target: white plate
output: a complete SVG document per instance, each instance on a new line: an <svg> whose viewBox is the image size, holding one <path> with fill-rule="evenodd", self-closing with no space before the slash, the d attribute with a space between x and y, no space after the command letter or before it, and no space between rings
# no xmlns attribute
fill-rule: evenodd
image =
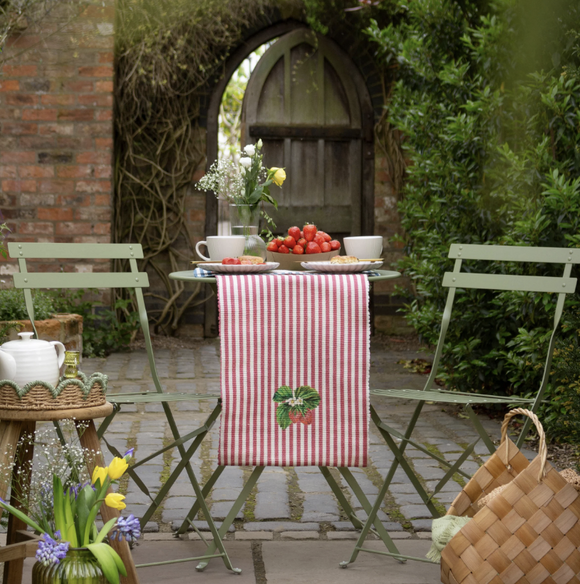
<svg viewBox="0 0 580 584"><path fill-rule="evenodd" d="M378 269L383 265L383 261L369 262L361 262L346 264L339 264L328 261L321 262L302 262L301 266L308 270L312 270L327 273L357 273L373 269Z"/></svg>
<svg viewBox="0 0 580 584"><path fill-rule="evenodd" d="M254 264L242 265L214 263L200 264L202 268L216 273L235 274L251 274L267 272L278 268L279 263L273 262L267 262L262 264Z"/></svg>

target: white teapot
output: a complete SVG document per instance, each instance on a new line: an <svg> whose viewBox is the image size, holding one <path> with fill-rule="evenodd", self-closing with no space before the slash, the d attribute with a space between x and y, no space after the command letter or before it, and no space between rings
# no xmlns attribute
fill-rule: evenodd
<svg viewBox="0 0 580 584"><path fill-rule="evenodd" d="M64 362L65 354L65 347L61 342L55 341L50 342L31 338L34 333L28 332L19 333L20 340L10 341L0 346L0 379L6 379L14 381L21 389L27 382L41 380L56 386L60 376L60 369Z"/></svg>

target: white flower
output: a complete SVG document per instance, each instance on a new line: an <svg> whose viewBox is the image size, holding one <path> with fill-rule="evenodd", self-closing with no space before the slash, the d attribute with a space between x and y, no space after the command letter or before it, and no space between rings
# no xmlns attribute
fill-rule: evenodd
<svg viewBox="0 0 580 584"><path fill-rule="evenodd" d="M260 150L262 148L263 144L262 140L260 139L259 139L256 145L257 149Z"/></svg>
<svg viewBox="0 0 580 584"><path fill-rule="evenodd" d="M244 153L251 157L252 156L254 156L255 152L255 146L252 144L247 144L244 149Z"/></svg>
<svg viewBox="0 0 580 584"><path fill-rule="evenodd" d="M240 161L240 165L245 168L249 168L251 166L252 162L251 158L247 157L241 157L239 163Z"/></svg>

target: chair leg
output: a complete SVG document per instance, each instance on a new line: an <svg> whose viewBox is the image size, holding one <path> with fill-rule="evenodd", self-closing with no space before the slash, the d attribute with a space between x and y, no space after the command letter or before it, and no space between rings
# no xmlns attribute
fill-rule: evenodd
<svg viewBox="0 0 580 584"><path fill-rule="evenodd" d="M206 556L210 556L221 544L223 547L222 539L226 534L230 526L231 526L239 511L247 499L263 471L265 466L256 466L253 471L223 522L216 536L214 534L214 541L207 548ZM196 567L196 571L203 571L209 562L209 557L201 561ZM206 515L205 511L204 514L209 520L209 510ZM202 506L205 506L205 501L201 499ZM234 571L242 572L238 569Z"/></svg>

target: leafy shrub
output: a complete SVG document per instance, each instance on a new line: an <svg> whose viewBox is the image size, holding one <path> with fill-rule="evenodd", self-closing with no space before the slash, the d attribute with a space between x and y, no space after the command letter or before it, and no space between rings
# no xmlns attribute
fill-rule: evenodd
<svg viewBox="0 0 580 584"><path fill-rule="evenodd" d="M34 291L33 298L36 320L50 319L55 313L74 313L83 316L83 356L88 357L102 357L112 352L127 350L134 335L139 326L138 312L131 310L131 300L118 299L112 308L82 299L86 295L84 290L71 291ZM23 292L17 289L0 290L0 320L10 321L28 319ZM8 329L2 334L7 334Z"/></svg>
<svg viewBox="0 0 580 584"><path fill-rule="evenodd" d="M408 168L400 209L405 235L402 239L407 255L398 266L413 282L405 316L428 343L436 344L446 291L441 287L442 273L453 266L446 256L452 242L535 246L580 247L580 114L580 8L570 0L547 3L534 0L524 3L506 0L492 4L445 0L420 0L410 3L394 1L400 17L385 28L373 23L367 31L396 80L389 106L390 122L404 133ZM550 295L506 292L496 295L480 291L463 291L457 295L453 327L448 333L442 377L449 387L463 390L522 395L536 390L539 384L547 332L551 329L555 300ZM553 363L556 377L563 381L577 348L570 340L572 315L579 310L580 298L576 295L568 300L563 322L566 335ZM523 267L530 274L550 274L546 266L532 264ZM563 382L550 395L570 396ZM523 266L503 265L505 273L517 273ZM544 52L537 54L534 47L541 46ZM548 417L548 424L555 423L555 417Z"/></svg>

